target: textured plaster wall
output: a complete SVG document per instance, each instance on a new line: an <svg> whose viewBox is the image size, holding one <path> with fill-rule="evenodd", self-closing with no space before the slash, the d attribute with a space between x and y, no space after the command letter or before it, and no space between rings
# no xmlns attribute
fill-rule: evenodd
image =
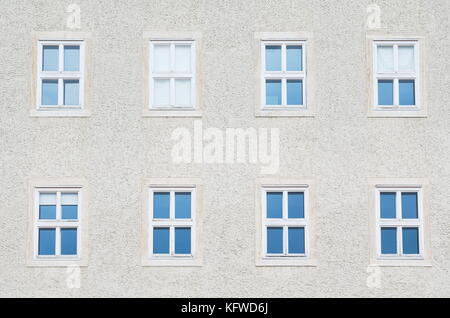
<svg viewBox="0 0 450 318"><path fill-rule="evenodd" d="M88 1L0 0L0 296L223 296L297 296L403 296L450 296L450 194L450 146L450 62L450 2L446 0L386 0L382 1L306 0L288 1L234 0ZM258 166L247 164L223 165L175 165L171 163L171 132L178 127L193 127L193 118L143 118L142 35L144 31L187 31L201 31L203 38L202 65L203 127L278 127L280 131L280 169L276 177L311 177L316 179L317 267L255 267L255 238L254 179L261 177ZM429 178L430 190L433 267L381 268L381 288L369 289L366 284L369 255L369 216L367 181L368 177L389 178ZM43 177L83 177L89 182L89 266L81 269L81 289L67 289L65 268L34 268L26 266L28 179ZM198 268L154 268L140 266L141 183L144 177L200 177L204 185L203 243L204 265ZM33 118L29 116L31 87L33 31L67 31L65 9L72 2L81 6L81 31L92 34L92 53L91 118ZM428 118L367 118L366 7L373 2L381 7L382 26L386 34L409 32L424 35L427 41ZM279 32L304 31L314 33L316 72L315 118L254 118L255 78L254 32Z"/></svg>

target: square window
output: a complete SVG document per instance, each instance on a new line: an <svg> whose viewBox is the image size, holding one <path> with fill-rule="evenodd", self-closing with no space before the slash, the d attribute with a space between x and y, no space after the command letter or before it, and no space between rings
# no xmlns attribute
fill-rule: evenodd
<svg viewBox="0 0 450 318"><path fill-rule="evenodd" d="M393 114L399 111L418 110L418 90L420 78L419 65L418 61L419 43L417 40L387 41L377 40L373 42L373 51L375 56L373 64L374 98L375 110L384 110L389 111Z"/></svg>
<svg viewBox="0 0 450 318"><path fill-rule="evenodd" d="M152 186L149 189L150 201L150 215L149 232L151 236L149 239L149 252L150 260L155 261L161 261L162 256L164 260L181 261L188 259L193 260L194 256L194 250L193 245L195 241L195 193L196 189L192 187L173 187L165 186L160 188Z"/></svg>
<svg viewBox="0 0 450 318"><path fill-rule="evenodd" d="M166 108L167 109L176 108L195 109L195 41L150 41L150 109Z"/></svg>
<svg viewBox="0 0 450 318"><path fill-rule="evenodd" d="M423 248L421 245L421 229L423 225L421 214L421 201L422 187L415 188L411 186L403 188L389 187L379 187L376 192L377 198L377 221L378 259L401 259L423 259Z"/></svg>
<svg viewBox="0 0 450 318"><path fill-rule="evenodd" d="M37 75L37 110L68 111L81 110L83 105L83 86L84 74L83 70L84 48L84 41L39 41L38 44L40 60L38 61L39 65L39 71Z"/></svg>
<svg viewBox="0 0 450 318"><path fill-rule="evenodd" d="M271 108L268 110L281 110L285 107L290 110L294 107L305 107L304 88L306 79L305 62L305 41L296 41L261 41L262 49L262 76L261 80L262 86L262 109L267 108Z"/></svg>
<svg viewBox="0 0 450 318"><path fill-rule="evenodd" d="M79 198L81 189L77 188L34 188L36 201L35 204L35 217L34 221L35 233L34 261L40 261L63 260L68 259L72 260L81 258L78 244L79 240L78 236L81 227L80 218Z"/></svg>
<svg viewBox="0 0 450 318"><path fill-rule="evenodd" d="M263 235L263 246L264 254L266 258L278 257L289 258L307 257L307 230L309 226L307 215L307 196L308 188L282 187L263 187L263 217L262 231Z"/></svg>

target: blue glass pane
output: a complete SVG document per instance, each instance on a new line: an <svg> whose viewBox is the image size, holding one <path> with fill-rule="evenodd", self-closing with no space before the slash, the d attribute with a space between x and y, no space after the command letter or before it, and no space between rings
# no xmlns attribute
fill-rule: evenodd
<svg viewBox="0 0 450 318"><path fill-rule="evenodd" d="M169 244L170 232L169 228L154 228L153 231L153 253L156 254L169 254Z"/></svg>
<svg viewBox="0 0 450 318"><path fill-rule="evenodd" d="M268 192L267 195L267 204L266 202L267 208L267 218L282 218L283 193L281 192Z"/></svg>
<svg viewBox="0 0 450 318"><path fill-rule="evenodd" d="M67 71L79 71L79 65L80 57L79 53L80 51L80 47L78 46L64 46L64 70Z"/></svg>
<svg viewBox="0 0 450 318"><path fill-rule="evenodd" d="M79 105L79 80L64 80L64 105Z"/></svg>
<svg viewBox="0 0 450 318"><path fill-rule="evenodd" d="M305 243L304 228L295 228L291 227L289 228L288 229L288 252L291 253L304 254L305 252Z"/></svg>
<svg viewBox="0 0 450 318"><path fill-rule="evenodd" d="M63 205L61 206L62 210L62 219L77 219L77 214L78 206L76 205Z"/></svg>
<svg viewBox="0 0 450 318"><path fill-rule="evenodd" d="M39 208L39 219L56 219L56 206L54 205L40 205Z"/></svg>
<svg viewBox="0 0 450 318"><path fill-rule="evenodd" d="M419 254L419 235L418 228L403 228L402 230L403 250L403 254Z"/></svg>
<svg viewBox="0 0 450 318"><path fill-rule="evenodd" d="M154 193L153 202L153 217L155 218L159 218L168 219L170 215L170 193L168 192L156 192Z"/></svg>
<svg viewBox="0 0 450 318"><path fill-rule="evenodd" d="M191 252L191 229L189 228L175 228L175 254L190 254Z"/></svg>
<svg viewBox="0 0 450 318"><path fill-rule="evenodd" d="M266 63L266 71L281 71L281 46L266 46L266 59L265 57Z"/></svg>
<svg viewBox="0 0 450 318"><path fill-rule="evenodd" d="M303 105L303 85L302 80L287 80L287 104L290 105Z"/></svg>
<svg viewBox="0 0 450 318"><path fill-rule="evenodd" d="M411 193L405 192L407 193L402 193L402 218L407 219L413 219L418 218L418 208L417 193Z"/></svg>
<svg viewBox="0 0 450 318"><path fill-rule="evenodd" d="M383 227L382 229L381 227L381 253L384 254L397 254L397 231L396 227L392 228Z"/></svg>
<svg viewBox="0 0 450 318"><path fill-rule="evenodd" d="M191 218L191 193L189 192L179 192L175 193L175 218Z"/></svg>
<svg viewBox="0 0 450 318"><path fill-rule="evenodd" d="M61 229L61 255L76 255L77 253L77 229L73 228L63 228L65 229Z"/></svg>
<svg viewBox="0 0 450 318"><path fill-rule="evenodd" d="M40 228L39 231L38 253L40 255L55 255L55 229L53 228Z"/></svg>
<svg viewBox="0 0 450 318"><path fill-rule="evenodd" d="M396 218L396 193L394 192L382 192L380 195L380 217L383 218Z"/></svg>
<svg viewBox="0 0 450 318"><path fill-rule="evenodd" d="M41 101L42 105L57 105L58 103L58 80L42 80L42 96Z"/></svg>
<svg viewBox="0 0 450 318"><path fill-rule="evenodd" d="M393 105L393 81L391 80L378 80L378 105Z"/></svg>
<svg viewBox="0 0 450 318"><path fill-rule="evenodd" d="M266 105L281 105L282 101L281 93L281 89L282 85L281 84L281 80L266 80Z"/></svg>
<svg viewBox="0 0 450 318"><path fill-rule="evenodd" d="M399 104L402 105L415 105L415 85L414 80L400 80L399 83Z"/></svg>
<svg viewBox="0 0 450 318"><path fill-rule="evenodd" d="M288 218L304 218L304 193L302 192L289 192L288 195Z"/></svg>
<svg viewBox="0 0 450 318"><path fill-rule="evenodd" d="M267 253L272 254L278 254L283 253L283 228L281 227L268 227L267 230Z"/></svg>
<svg viewBox="0 0 450 318"><path fill-rule="evenodd" d="M302 46L287 46L286 49L286 65L287 71L301 71L302 69Z"/></svg>
<svg viewBox="0 0 450 318"><path fill-rule="evenodd" d="M43 46L42 68L43 71L58 71L59 57L59 50L58 46Z"/></svg>

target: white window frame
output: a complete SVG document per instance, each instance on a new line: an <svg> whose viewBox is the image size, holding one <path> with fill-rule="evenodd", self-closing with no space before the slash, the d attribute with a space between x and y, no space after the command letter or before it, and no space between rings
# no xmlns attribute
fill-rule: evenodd
<svg viewBox="0 0 450 318"><path fill-rule="evenodd" d="M376 109L381 110L420 110L420 95L419 91L420 85L420 70L419 41L374 41L373 46L374 58L373 62L374 88L374 104ZM410 46L414 47L415 71L413 72L400 72L398 69L398 46ZM378 72L378 60L377 55L379 46L393 46L394 71L390 73ZM414 80L415 105L399 105L399 80ZM393 105L378 105L378 80L393 80Z"/></svg>
<svg viewBox="0 0 450 318"><path fill-rule="evenodd" d="M143 113L146 114L157 115L158 111L162 116L173 115L177 113L182 116L184 115L198 117L197 80L197 39L177 39L161 38L159 39L149 39L148 74L149 74L148 89L149 95L148 104L148 108L151 113ZM175 45L185 44L191 45L191 73L178 73L174 71L170 71L169 73L153 73L154 63L153 55L154 46L159 44L163 44L170 45L171 69L174 70L175 62ZM170 105L154 105L154 98L155 94L153 93L154 81L156 79L170 79ZM191 79L191 102L189 106L179 105L175 104L175 79Z"/></svg>
<svg viewBox="0 0 450 318"><path fill-rule="evenodd" d="M313 33L309 32L254 32L254 39L255 55L257 60L255 73L256 79L255 88L255 109L254 113L255 117L315 117L314 107L315 88L314 67L315 69ZM273 72L271 71L265 72L265 44L281 45L285 45L294 44L302 45L302 71L279 71ZM276 79L282 79L282 105L266 105L265 82L266 77ZM303 105L284 105L287 99L286 82L287 78L300 79L303 81ZM282 51L282 69L285 69L286 63L286 59L285 48Z"/></svg>
<svg viewBox="0 0 450 318"><path fill-rule="evenodd" d="M194 266L202 266L201 231L200 223L201 213L201 203L202 191L201 180L196 178L157 178L144 180L143 189L143 198L144 202L142 230L142 257L141 262L142 266L185 266L189 267ZM153 219L153 192L170 192L170 219ZM153 227L169 227L170 237L169 254L153 254ZM175 227L191 227L191 254L174 254L175 240ZM175 219L175 192L191 192L191 219Z"/></svg>
<svg viewBox="0 0 450 318"><path fill-rule="evenodd" d="M81 237L80 233L82 229L81 225L82 211L79 207L82 200L82 196L80 188L35 188L35 210L34 253L35 259L65 259L69 260L72 259L79 260L81 244ZM38 255L39 243L39 229L44 228L55 228L55 255ZM77 228L77 255L61 255L61 240L60 233L63 228ZM39 219L40 197L41 193L56 193L56 219ZM67 193L76 193L78 197L77 212L78 218L74 220L70 219L61 219L61 195Z"/></svg>
<svg viewBox="0 0 450 318"><path fill-rule="evenodd" d="M262 100L261 106L262 110L299 110L306 109L307 95L306 97L307 78L306 51L307 53L306 41L286 40L282 41L261 41L261 102ZM302 71L286 71L286 46L302 46ZM303 105L287 105L287 79L302 80L302 95ZM266 80L281 80L281 93L282 101L281 105L266 105ZM268 71L265 69L266 65L266 46L281 46L281 71Z"/></svg>
<svg viewBox="0 0 450 318"><path fill-rule="evenodd" d="M265 178L256 180L256 222L257 226L256 237L256 266L317 266L317 262L315 256L315 240L314 231L315 223L313 218L314 212L313 197L314 199L314 180L308 179L291 179ZM305 254L288 253L288 227L304 227ZM267 192L283 192L283 219L273 219L267 218L267 206L266 204ZM283 254L267 254L267 227L283 227ZM293 219L288 219L288 192L304 192L304 218Z"/></svg>
<svg viewBox="0 0 450 318"><path fill-rule="evenodd" d="M368 108L368 117L427 117L426 84L425 68L426 62L425 50L426 42L424 37L409 34L391 35L381 35L375 31L369 31L366 36L367 46L367 55L368 66L371 71L369 78L370 86ZM378 52L377 45L393 46L394 54L394 72L390 73L378 73L377 68L377 56ZM415 72L398 72L398 46L414 46ZM399 80L404 79L415 79L415 105L399 105ZM378 79L393 80L393 105L378 105Z"/></svg>
<svg viewBox="0 0 450 318"><path fill-rule="evenodd" d="M29 219L29 223L30 227L29 232L28 259L27 266L46 266L50 267L69 266L73 265L80 266L88 266L87 219L87 199L86 194L87 188L85 180L79 179L50 179L45 178L30 180L29 185L30 204ZM61 228L77 228L77 255L60 255L60 232ZM56 204L56 220L39 220L40 193L57 193ZM38 255L39 241L39 228L55 228L55 255ZM61 193L77 193L77 220L68 219L66 220L61 219Z"/></svg>
<svg viewBox="0 0 450 318"><path fill-rule="evenodd" d="M371 241L370 264L374 266L431 266L431 253L430 224L428 212L429 204L427 197L428 189L428 180L424 179L401 178L397 179L384 178L377 178L373 179L369 179L369 205L371 206L369 218L370 222L370 233ZM402 237L402 227L419 227L419 254L403 254ZM418 219L401 219L401 192L413 192L417 193L418 207ZM381 254L381 227L395 227L397 230L397 254ZM396 192L396 219L381 219L380 202L382 192Z"/></svg>
<svg viewBox="0 0 450 318"><path fill-rule="evenodd" d="M37 67L38 67L37 72L38 76L37 81L36 100L37 110L44 111L62 111L79 110L83 109L84 103L84 67L85 69L84 49L85 45L83 40L71 41L63 40L65 41L57 41L43 40L38 42ZM59 46L59 62L58 60L59 67L58 71L42 71L43 55L43 46ZM58 80L58 105L42 105L42 80ZM80 46L80 52L79 71L64 71L64 46ZM80 105L64 105L64 80L79 80L79 99Z"/></svg>
<svg viewBox="0 0 450 318"><path fill-rule="evenodd" d="M196 228L195 223L196 191L195 187L153 187L149 189L149 218L150 222L149 226L150 230L149 240L150 254L150 258L164 259L179 258L193 258L195 254L195 232ZM157 219L153 218L153 200L155 192L169 192L170 196L169 219ZM175 219L175 193L179 193L177 192L191 193L191 219ZM153 246L153 228L169 228L169 254L156 254L152 252ZM191 229L191 254L175 254L175 228L185 228L187 227Z"/></svg>
<svg viewBox="0 0 450 318"><path fill-rule="evenodd" d="M309 193L307 185L300 187L263 187L262 192L262 220L263 246L262 246L264 253L264 258L274 258L297 257L307 257L309 254L309 238L308 240L309 232ZM288 228L292 227L300 227L304 228L304 233L305 253L300 254L296 253L288 253ZM283 254L271 254L267 252L267 227L279 227L283 228ZM300 192L304 193L304 218L288 218L288 192ZM267 218L267 192L282 192L282 219Z"/></svg>
<svg viewBox="0 0 450 318"><path fill-rule="evenodd" d="M376 190L377 216L376 214L377 222L377 228L376 232L377 240L377 254L379 259L416 259L420 260L423 259L423 247L424 241L422 225L423 214L422 195L422 189L419 187L377 187ZM419 254L403 254L402 233L402 227L417 227L419 234ZM411 193L417 193L418 207L418 219L402 219L401 215L402 213L402 203L401 194L406 192ZM396 228L397 246L397 254L381 254L381 227L391 227ZM380 201L382 192L396 193L396 219L389 219L381 218L381 205Z"/></svg>

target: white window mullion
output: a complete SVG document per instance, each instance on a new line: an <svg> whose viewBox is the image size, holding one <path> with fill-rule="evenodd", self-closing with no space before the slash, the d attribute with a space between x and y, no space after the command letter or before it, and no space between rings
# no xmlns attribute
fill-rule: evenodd
<svg viewBox="0 0 450 318"><path fill-rule="evenodd" d="M398 226L396 227L397 231L397 255L402 256L403 256L403 236L402 238L403 229L402 231L403 227L402 226Z"/></svg>
<svg viewBox="0 0 450 318"><path fill-rule="evenodd" d="M61 192L59 191L57 192L56 193L56 220L59 221L61 220L62 216L61 199Z"/></svg>
<svg viewBox="0 0 450 318"><path fill-rule="evenodd" d="M175 93L175 78L171 77L173 78L170 78L170 106L176 106Z"/></svg>
<svg viewBox="0 0 450 318"><path fill-rule="evenodd" d="M281 106L286 106L287 104L287 91L286 78L284 77L282 77L281 82L282 86L281 93L282 103L281 101Z"/></svg>
<svg viewBox="0 0 450 318"><path fill-rule="evenodd" d="M64 82L63 78L60 77L58 80L58 106L63 106L64 104Z"/></svg>
<svg viewBox="0 0 450 318"><path fill-rule="evenodd" d="M61 254L61 227L56 227L55 230L55 254L56 256L60 256Z"/></svg>
<svg viewBox="0 0 450 318"><path fill-rule="evenodd" d="M175 255L175 226L170 226L169 231L170 238L169 249L170 249L169 252L171 256Z"/></svg>
<svg viewBox="0 0 450 318"><path fill-rule="evenodd" d="M393 81L393 102L394 106L398 106L399 104L399 80L398 78L394 78Z"/></svg>
<svg viewBox="0 0 450 318"><path fill-rule="evenodd" d="M283 226L283 253L284 255L288 255L288 226Z"/></svg>

